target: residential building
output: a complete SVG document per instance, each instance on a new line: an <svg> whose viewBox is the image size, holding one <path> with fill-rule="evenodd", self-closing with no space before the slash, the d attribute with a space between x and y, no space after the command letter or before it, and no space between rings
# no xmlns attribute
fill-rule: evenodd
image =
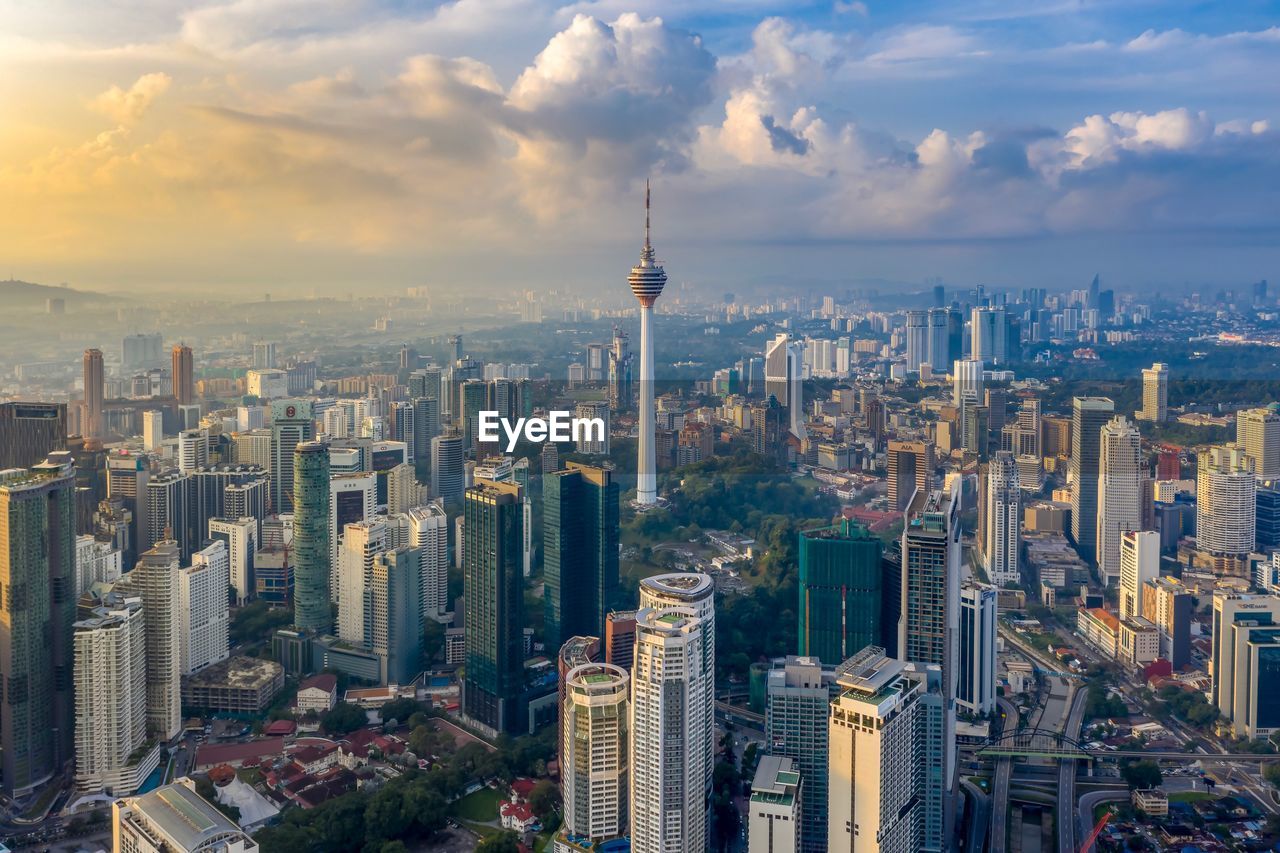
<svg viewBox="0 0 1280 853"><path fill-rule="evenodd" d="M748 853L796 853L800 850L801 806L803 799L803 778L790 757L766 755L760 758L754 777L748 808L747 831Z"/></svg>
<svg viewBox="0 0 1280 853"><path fill-rule="evenodd" d="M1122 532L1120 544L1119 601L1118 612L1121 619L1136 616L1144 616L1144 594L1148 583L1159 578L1160 560L1160 544L1158 531L1144 531L1132 530Z"/></svg>
<svg viewBox="0 0 1280 853"><path fill-rule="evenodd" d="M1255 547L1256 525L1256 499L1257 481L1254 468L1255 458L1236 446L1212 447L1198 455L1196 491L1196 543L1201 550L1217 555L1245 556Z"/></svg>
<svg viewBox="0 0 1280 853"><path fill-rule="evenodd" d="M997 588L969 580L960 586L959 643L956 703L959 709L975 715L992 714L996 708L996 680Z"/></svg>
<svg viewBox="0 0 1280 853"><path fill-rule="evenodd" d="M620 667L605 663L585 663L569 671L564 679L565 687L560 712L561 749L560 768L564 805L561 837L579 844L586 842L597 844L624 836L629 826L630 776L629 760L630 680L628 673Z"/></svg>
<svg viewBox="0 0 1280 853"><path fill-rule="evenodd" d="M1168 390L1169 370L1167 364L1156 362L1149 368L1142 370L1142 409L1135 415L1135 419L1162 423L1168 418Z"/></svg>
<svg viewBox="0 0 1280 853"><path fill-rule="evenodd" d="M1013 453L1006 451L997 451L988 466L985 512L984 560L988 577L998 586L1020 582L1019 562L1021 549L1022 504L1020 474Z"/></svg>
<svg viewBox="0 0 1280 853"><path fill-rule="evenodd" d="M798 849L802 853L824 853L827 849L828 715L835 682L834 667L824 667L817 658L789 656L775 661L766 675L765 731L767 751L772 755L790 757L804 782L804 795L801 799Z"/></svg>
<svg viewBox="0 0 1280 853"><path fill-rule="evenodd" d="M182 675L188 675L229 656L229 556L225 541L215 540L193 555L191 566L178 570L178 620L180 671Z"/></svg>

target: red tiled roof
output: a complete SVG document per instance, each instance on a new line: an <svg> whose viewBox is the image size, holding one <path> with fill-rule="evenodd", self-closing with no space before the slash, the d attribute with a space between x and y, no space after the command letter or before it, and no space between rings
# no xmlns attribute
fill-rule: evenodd
<svg viewBox="0 0 1280 853"><path fill-rule="evenodd" d="M264 734L271 736L285 736L293 734L297 728L297 724L292 720L282 719L270 722L264 729Z"/></svg>
<svg viewBox="0 0 1280 853"><path fill-rule="evenodd" d="M197 749L195 767L205 767L225 763L231 764L240 763L247 759L259 759L263 757L281 754L284 750L284 739L279 737L257 739L244 743L218 744L214 745L204 744Z"/></svg>
<svg viewBox="0 0 1280 853"><path fill-rule="evenodd" d="M336 689L337 683L336 675L331 673L323 673L304 680L299 686L299 690L311 688L317 688L329 693L333 693Z"/></svg>
<svg viewBox="0 0 1280 853"><path fill-rule="evenodd" d="M503 817L513 817L522 823L528 822L533 819L533 814L529 805L523 802L517 803L503 802L499 808Z"/></svg>

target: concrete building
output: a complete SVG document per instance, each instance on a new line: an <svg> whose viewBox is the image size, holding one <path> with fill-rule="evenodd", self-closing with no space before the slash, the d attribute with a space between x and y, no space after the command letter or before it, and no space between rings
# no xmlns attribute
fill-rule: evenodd
<svg viewBox="0 0 1280 853"><path fill-rule="evenodd" d="M448 612L448 519L442 503L435 502L411 508L404 513L409 525L409 546L419 553L421 586L421 611L423 620L445 621Z"/></svg>
<svg viewBox="0 0 1280 853"><path fill-rule="evenodd" d="M1256 705L1257 696L1250 685L1258 683L1248 679L1250 632L1255 629L1280 627L1280 597L1223 591L1216 591L1213 598L1210 670L1212 681L1209 699L1226 718L1232 721L1236 733L1247 731L1251 725L1250 708ZM1280 709L1280 695L1265 696L1273 707ZM1258 634L1258 643L1269 642L1264 635Z"/></svg>
<svg viewBox="0 0 1280 853"><path fill-rule="evenodd" d="M825 853L827 848L828 714L835 683L834 667L824 667L817 658L789 656L774 662L766 677L765 731L767 748L771 755L790 757L804 781L804 795L801 799L798 849L802 853Z"/></svg>
<svg viewBox="0 0 1280 853"><path fill-rule="evenodd" d="M329 545L331 557L329 586L330 598L335 602L339 600L341 585L339 562L343 541L348 525L373 519L377 510L377 475L371 471L365 471L337 474L331 472L329 482L330 501L329 508Z"/></svg>
<svg viewBox="0 0 1280 853"><path fill-rule="evenodd" d="M1274 403L1264 407L1238 411L1236 415L1236 444L1253 463L1253 469L1258 478L1265 480L1280 479L1280 404Z"/></svg>
<svg viewBox="0 0 1280 853"><path fill-rule="evenodd" d="M629 825L628 810L630 798L629 737L630 677L621 667L603 663L585 663L569 671L564 680L565 686L560 712L561 756L560 762L564 809L563 826L560 835L566 842L598 844L625 835Z"/></svg>
<svg viewBox="0 0 1280 853"><path fill-rule="evenodd" d="M1198 456L1196 491L1196 541L1200 549L1215 555L1244 556L1254 550L1256 534L1256 499L1257 481L1254 468L1255 458L1235 446L1213 447Z"/></svg>
<svg viewBox="0 0 1280 853"><path fill-rule="evenodd" d="M921 441L895 441L889 441L886 458L887 464L887 498L890 511L899 511L905 509L915 490L929 490L935 464L933 443Z"/></svg>
<svg viewBox="0 0 1280 853"><path fill-rule="evenodd" d="M188 675L209 665L226 659L229 653L229 555L225 541L215 540L192 556L192 566L178 570L178 620L180 671L182 675Z"/></svg>
<svg viewBox="0 0 1280 853"><path fill-rule="evenodd" d="M803 800L803 780L790 757L767 755L760 759L752 784L752 791L748 806L747 835L749 853L796 853L800 850L801 804Z"/></svg>
<svg viewBox="0 0 1280 853"><path fill-rule="evenodd" d="M973 714L984 715L994 712L996 702L995 687L997 604L998 592L996 587L971 581L961 585L959 602L960 608L959 620L960 624L956 703L959 709Z"/></svg>
<svg viewBox="0 0 1280 853"><path fill-rule="evenodd" d="M1161 656L1170 661L1174 670L1179 671L1191 662L1190 647L1190 626L1193 609L1193 597L1191 591L1174 578L1161 577L1147 582L1142 597L1142 616L1155 625L1160 633L1161 645Z"/></svg>
<svg viewBox="0 0 1280 853"><path fill-rule="evenodd" d="M258 520L252 517L235 518L212 518L209 522L209 538L224 542L227 548L229 581L234 597L236 606L242 606L255 595L255 558L260 537Z"/></svg>
<svg viewBox="0 0 1280 853"><path fill-rule="evenodd" d="M799 537L799 573L798 646L800 653L835 665L869 644L883 645L898 631L885 604L897 599L896 578L886 575L880 539L854 521L844 520L835 526L803 531Z"/></svg>
<svg viewBox="0 0 1280 853"><path fill-rule="evenodd" d="M1120 619L1117 637L1117 658L1131 666L1143 667L1160 657L1160 638L1156 626L1144 618L1136 616Z"/></svg>
<svg viewBox="0 0 1280 853"><path fill-rule="evenodd" d="M161 411L152 410L142 413L143 425L143 447L145 451L150 452L158 451L161 447L164 439L163 420L163 415Z"/></svg>
<svg viewBox="0 0 1280 853"><path fill-rule="evenodd" d="M122 798L112 804L112 849L124 853L257 853L259 844L214 806L195 793L193 780L183 777L171 784L142 795Z"/></svg>
<svg viewBox="0 0 1280 853"><path fill-rule="evenodd" d="M1144 596L1148 583L1159 578L1160 560L1160 544L1158 531L1123 531L1120 546L1119 604L1118 611L1121 618L1144 615Z"/></svg>
<svg viewBox="0 0 1280 853"><path fill-rule="evenodd" d="M1116 416L1100 430L1099 474L1097 488L1096 556L1100 580L1107 585L1118 582L1120 575L1120 545L1123 532L1142 529L1142 493L1144 461L1141 449L1141 436L1135 425L1122 416Z"/></svg>
<svg viewBox="0 0 1280 853"><path fill-rule="evenodd" d="M1114 402L1108 398L1094 397L1075 397L1073 401L1071 426L1069 479L1072 484L1071 499L1071 536L1082 558L1091 563L1097 561L1098 482L1100 467L1102 427L1111 420L1114 412ZM1055 442L1048 441L1047 454Z"/></svg>
<svg viewBox="0 0 1280 853"><path fill-rule="evenodd" d="M992 459L988 467L985 513L986 534L984 540L984 561L988 576L998 587L1010 582L1018 583L1020 579L1019 563L1021 548L1022 501L1019 472L1013 453L999 450Z"/></svg>
<svg viewBox="0 0 1280 853"><path fill-rule="evenodd" d="M1143 393L1141 410L1135 414L1135 419L1162 423L1168 418L1168 386L1169 372L1168 365L1163 363L1154 363L1151 368L1142 369L1142 383Z"/></svg>
<svg viewBox="0 0 1280 853"><path fill-rule="evenodd" d="M84 593L95 583L114 583L122 574L122 553L110 543L99 541L91 535L80 535L75 538L75 594L77 598Z"/></svg>

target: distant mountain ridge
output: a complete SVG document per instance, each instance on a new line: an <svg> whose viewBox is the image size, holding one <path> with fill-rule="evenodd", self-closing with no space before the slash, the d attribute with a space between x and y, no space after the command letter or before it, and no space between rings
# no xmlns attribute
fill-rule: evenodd
<svg viewBox="0 0 1280 853"><path fill-rule="evenodd" d="M14 279L0 280L0 304L8 305L43 304L47 298L60 298L66 300L69 304L74 302L115 300L117 297L96 292L79 290L70 287L45 285Z"/></svg>

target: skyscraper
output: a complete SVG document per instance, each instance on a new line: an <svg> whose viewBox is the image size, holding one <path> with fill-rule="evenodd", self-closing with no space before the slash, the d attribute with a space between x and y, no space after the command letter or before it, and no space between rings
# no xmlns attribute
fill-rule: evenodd
<svg viewBox="0 0 1280 853"><path fill-rule="evenodd" d="M1151 368L1142 370L1142 380L1143 394L1141 411L1135 415L1136 419L1162 423L1167 419L1168 409L1168 380L1169 372L1168 365L1163 363L1154 363Z"/></svg>
<svg viewBox="0 0 1280 853"><path fill-rule="evenodd" d="M561 758L564 811L562 834L597 843L625 835L629 822L628 817L630 772L629 763L629 708L630 679L626 669L606 663L587 663L570 670L565 679L564 696L560 710Z"/></svg>
<svg viewBox="0 0 1280 853"><path fill-rule="evenodd" d="M1197 468L1196 509L1196 538L1199 549L1216 555L1245 556L1254 548L1256 531L1256 478L1254 474L1254 459L1233 445L1213 447L1199 454Z"/></svg>
<svg viewBox="0 0 1280 853"><path fill-rule="evenodd" d="M368 646L380 663L380 679L383 683L410 684L419 671L423 633L421 592L420 556L416 549L401 547L383 551L375 556L369 577L368 604Z"/></svg>
<svg viewBox="0 0 1280 853"><path fill-rule="evenodd" d="M1273 403L1264 407L1238 411L1236 415L1237 428L1236 443L1253 462L1254 472L1259 479L1266 480L1280 479L1280 404Z"/></svg>
<svg viewBox="0 0 1280 853"><path fill-rule="evenodd" d="M443 500L447 505L455 505L462 500L465 483L463 442L461 435L452 430L432 438L430 498Z"/></svg>
<svg viewBox="0 0 1280 853"><path fill-rule="evenodd" d="M181 568L178 573L179 605L178 622L180 670L183 675L188 675L209 665L226 659L229 654L229 613L228 598L229 576L229 553L225 541L215 540L192 555L191 566Z"/></svg>
<svg viewBox="0 0 1280 853"><path fill-rule="evenodd" d="M223 541L226 545L228 554L229 583L236 606L242 606L255 595L256 582L254 568L254 559L260 539L259 520L248 516L239 517L211 518L208 525L208 534L210 539Z"/></svg>
<svg viewBox="0 0 1280 853"><path fill-rule="evenodd" d="M1134 616L1145 618L1144 595L1149 581L1154 581L1159 577L1160 559L1160 536L1158 531L1133 531L1123 531L1120 542L1119 577L1119 616L1122 620Z"/></svg>
<svg viewBox="0 0 1280 853"><path fill-rule="evenodd" d="M655 443L656 439L655 431L653 306L665 285L667 277L663 267L657 264L650 238L650 191L646 181L645 212L645 237L640 263L633 267L628 279L631 290L639 302L641 323L639 424L636 503L642 507L654 505L657 500Z"/></svg>
<svg viewBox="0 0 1280 853"><path fill-rule="evenodd" d="M67 407L66 403L5 402L0 404L0 470L28 467L44 460L50 452L66 449L67 426Z"/></svg>
<svg viewBox="0 0 1280 853"><path fill-rule="evenodd" d="M835 668L825 668L815 657L789 657L774 662L766 677L766 699L765 726L766 742L769 754L789 757L794 760L804 781L804 795L801 800L800 853L823 853L827 850L828 718Z"/></svg>
<svg viewBox="0 0 1280 853"><path fill-rule="evenodd" d="M984 547L984 560L988 575L994 584L1001 586L1011 581L1018 582L1020 578L1019 561L1022 517L1020 479L1014 455L1008 451L998 451L988 467Z"/></svg>
<svg viewBox="0 0 1280 853"><path fill-rule="evenodd" d="M962 359L952 362L952 383L953 387L952 400L954 406L962 408L967 405L979 405L983 399L983 384L984 374L982 361L974 359Z"/></svg>
<svg viewBox="0 0 1280 853"><path fill-rule="evenodd" d="M604 637L606 617L616 597L618 584L619 490L611 469L570 462L567 469L544 475L543 486L544 597L545 606L544 631L547 648L558 648L565 639L575 635Z"/></svg>
<svg viewBox="0 0 1280 853"><path fill-rule="evenodd" d="M928 490L934 467L934 446L930 441L889 441L887 453L887 498L890 511L900 511L905 509L916 490Z"/></svg>
<svg viewBox="0 0 1280 853"><path fill-rule="evenodd" d="M1009 361L1008 319L1004 307L975 307L971 315L971 358L982 362L986 365L1003 365Z"/></svg>
<svg viewBox="0 0 1280 853"><path fill-rule="evenodd" d="M83 361L83 375L85 410L84 434L88 437L102 437L105 431L104 416L104 376L103 355L100 349L93 348L84 350Z"/></svg>
<svg viewBox="0 0 1280 853"><path fill-rule="evenodd" d="M921 310L906 311L906 368L908 372L919 371L922 365L929 363L929 316L927 311Z"/></svg>
<svg viewBox="0 0 1280 853"><path fill-rule="evenodd" d="M897 625L884 625L884 574L881 557L881 541L856 522L844 520L837 526L804 531L799 534L799 650L801 655L815 657L830 665L836 665L867 645L883 645L886 632L897 632Z"/></svg>
<svg viewBox="0 0 1280 853"><path fill-rule="evenodd" d="M74 711L72 665L75 565L74 476L70 454L57 451L32 469L0 471L0 584L5 592L0 598L0 684L6 685L4 710L0 715L0 760L4 790L8 796L26 795L58 772L74 753Z"/></svg>
<svg viewBox="0 0 1280 853"><path fill-rule="evenodd" d="M578 403L575 407L575 417L581 419L599 419L604 425L602 433L598 435L591 430L583 429L575 443L576 452L589 455L608 455L610 451L610 410L608 404L603 401L585 401Z"/></svg>
<svg viewBox="0 0 1280 853"><path fill-rule="evenodd" d="M713 630L692 607L681 605L660 609L642 608L637 614L635 657L633 665L630 727L631 807L631 849L637 853L683 853L705 849L708 841L708 787L711 776L714 733L713 719L704 709L714 706L714 666L709 667L704 652L707 633Z"/></svg>
<svg viewBox="0 0 1280 853"><path fill-rule="evenodd" d="M957 690L956 701L958 707L973 714L984 715L994 712L996 701L996 679L995 675L997 620L997 587L975 582L965 582L960 589L960 618Z"/></svg>
<svg viewBox="0 0 1280 853"><path fill-rule="evenodd" d="M800 847L802 789L805 781L791 758L767 755L760 758L753 780L748 812L748 853L795 853Z"/></svg>
<svg viewBox="0 0 1280 853"><path fill-rule="evenodd" d="M328 531L330 547L330 583L329 590L331 599L337 602L339 595L339 552L348 525L373 518L377 509L377 477L372 471L334 475L331 468L329 483L330 497Z"/></svg>
<svg viewBox="0 0 1280 853"><path fill-rule="evenodd" d="M294 462L294 450L299 443L312 440L315 436L312 401L300 399L272 401L271 449L271 491L272 505L275 512L284 513L293 510Z"/></svg>
<svg viewBox="0 0 1280 853"><path fill-rule="evenodd" d="M463 713L473 722L496 733L518 731L523 724L519 707L523 686L523 633L522 506L520 485L509 482L480 481L465 492L463 518L463 568L465 621L466 674L463 686Z"/></svg>
<svg viewBox="0 0 1280 853"><path fill-rule="evenodd" d="M1141 450L1141 437L1135 425L1123 416L1116 416L1101 429L1097 502L1098 506L1096 551L1100 578L1104 584L1114 583L1120 578L1120 540L1123 531L1142 529L1141 494L1144 461Z"/></svg>
<svg viewBox="0 0 1280 853"><path fill-rule="evenodd" d="M765 398L772 396L786 411L787 430L802 440L806 435L802 396L803 345L799 341L795 341L786 333L780 333L766 345L764 361Z"/></svg>
<svg viewBox="0 0 1280 853"><path fill-rule="evenodd" d="M137 566L121 580L128 594L140 596L143 605L146 645L147 697L148 733L163 742L175 738L182 729L181 700L181 664L179 562L180 554L177 542L161 541L141 556Z"/></svg>
<svg viewBox="0 0 1280 853"><path fill-rule="evenodd" d="M172 349L172 363L171 372L173 393L179 405L186 405L195 403L195 389L193 365L193 356L191 348L183 344L177 344Z"/></svg>
<svg viewBox="0 0 1280 853"><path fill-rule="evenodd" d="M479 427L479 412L488 408L489 394L489 385L480 379L474 379L463 382L460 387L461 413L459 420L462 427L465 452L475 452Z"/></svg>
<svg viewBox="0 0 1280 853"><path fill-rule="evenodd" d="M330 606L331 548L329 533L331 506L329 448L324 442L303 441L295 445L292 461L293 527L293 549L295 564L294 624L298 629L326 633L332 632L332 615Z"/></svg>
<svg viewBox="0 0 1280 853"><path fill-rule="evenodd" d="M880 853L884 851L936 851L945 849L944 804L945 791L941 752L946 748L943 734L945 711L941 674L936 666L911 665L885 656L882 649L870 647L840 667L838 674L840 693L831 703L829 725L828 849L834 853Z"/></svg>
<svg viewBox="0 0 1280 853"><path fill-rule="evenodd" d="M1114 414L1114 402L1108 398L1094 397L1075 397L1073 401L1070 477L1072 483L1071 532L1077 549L1086 561L1093 562L1097 559L1098 478L1099 472L1101 430Z"/></svg>

